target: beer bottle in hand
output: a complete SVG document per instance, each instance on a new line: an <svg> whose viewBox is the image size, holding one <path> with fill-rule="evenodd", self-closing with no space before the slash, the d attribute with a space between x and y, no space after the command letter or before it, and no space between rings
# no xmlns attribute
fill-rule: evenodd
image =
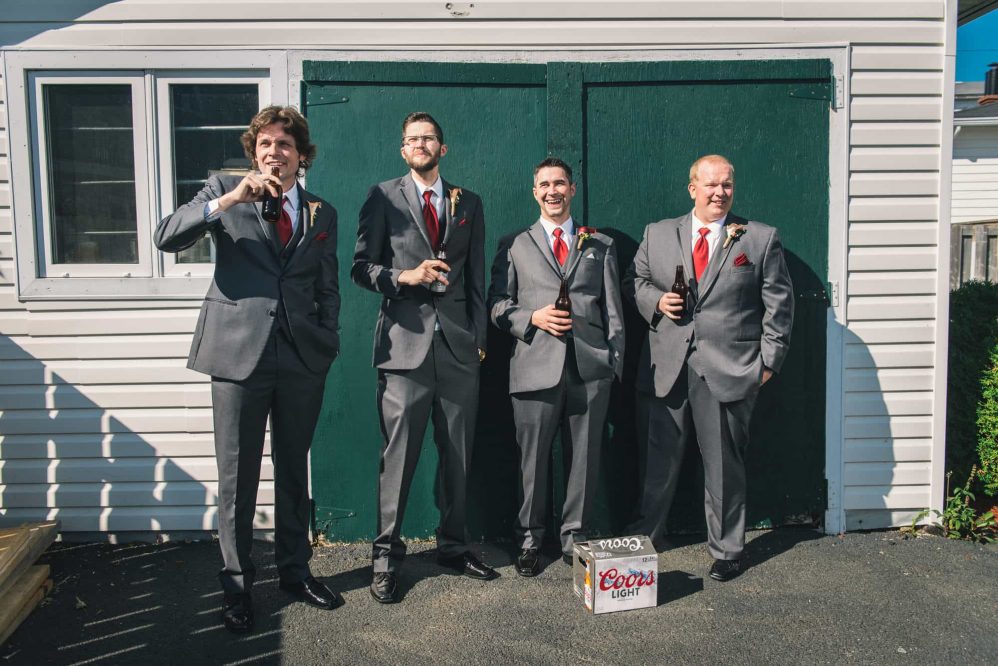
<svg viewBox="0 0 998 666"><path fill-rule="evenodd" d="M267 222L275 223L281 218L283 190L280 184L276 185L277 191L276 196L270 194L269 190L265 188L262 200L262 206L261 215ZM271 175L279 178L279 168L274 166L271 170Z"/></svg>
<svg viewBox="0 0 998 666"><path fill-rule="evenodd" d="M683 310L676 314L680 317L685 315L688 307L689 295L689 288L685 279L684 268L681 264L676 266L675 281L670 290L683 298Z"/></svg>
<svg viewBox="0 0 998 666"><path fill-rule="evenodd" d="M446 291L447 286L438 279L429 285L429 291L435 295L443 295ZM435 256L436 259L446 262L447 258L446 247L446 242L441 242L440 246ZM448 272L441 270L438 271L439 275L446 279L448 278Z"/></svg>
<svg viewBox="0 0 998 666"><path fill-rule="evenodd" d="M572 307L568 292L567 281L563 278L562 278L558 297L554 304L556 309L567 312L571 315L571 309Z"/></svg>

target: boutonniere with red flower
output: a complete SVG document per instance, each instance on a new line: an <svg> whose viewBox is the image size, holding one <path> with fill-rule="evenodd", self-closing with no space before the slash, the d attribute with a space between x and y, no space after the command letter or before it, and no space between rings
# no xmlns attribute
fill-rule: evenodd
<svg viewBox="0 0 998 666"><path fill-rule="evenodd" d="M722 249L727 249L732 242L737 241L739 237L746 233L746 227L747 226L735 223L725 224L726 237L722 247Z"/></svg>
<svg viewBox="0 0 998 666"><path fill-rule="evenodd" d="M461 188L453 188L449 190L448 195L450 201L451 209L451 216L453 217L456 213L456 208L461 196L463 192Z"/></svg>
<svg viewBox="0 0 998 666"><path fill-rule="evenodd" d="M578 228L577 243L577 251L581 251L584 242L597 232L596 228L590 227L582 226Z"/></svg>
<svg viewBox="0 0 998 666"><path fill-rule="evenodd" d="M314 240L318 243L322 243L328 239L329 235L328 233L323 231L316 235Z"/></svg>
<svg viewBox="0 0 998 666"><path fill-rule="evenodd" d="M317 211L321 208L321 202L317 201L308 201L307 205L309 209L309 228L313 228Z"/></svg>

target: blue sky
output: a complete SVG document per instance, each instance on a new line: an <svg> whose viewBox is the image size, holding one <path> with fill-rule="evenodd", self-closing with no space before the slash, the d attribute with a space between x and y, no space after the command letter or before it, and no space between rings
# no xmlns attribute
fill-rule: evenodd
<svg viewBox="0 0 998 666"><path fill-rule="evenodd" d="M957 39L956 81L983 81L989 64L993 62L998 62L998 10L994 10L987 14L958 28Z"/></svg>

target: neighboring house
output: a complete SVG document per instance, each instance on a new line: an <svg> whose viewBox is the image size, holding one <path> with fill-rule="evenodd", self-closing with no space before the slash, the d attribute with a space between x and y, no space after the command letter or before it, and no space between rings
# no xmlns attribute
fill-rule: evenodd
<svg viewBox="0 0 998 666"><path fill-rule="evenodd" d="M0 525L57 517L71 536L196 532L213 529L216 480L209 389L204 377L184 368L192 330L211 271L212 248L206 243L176 257L155 251L150 236L158 219L191 196L209 170L244 164L236 138L254 109L267 103L300 104L308 114L322 152L308 185L339 207L344 356L334 366L313 457L313 485L318 504L349 539L370 532L379 442L369 350L376 304L347 280L357 209L366 185L402 173L396 142L401 111L422 107L442 115L451 149L443 172L485 196L491 254L498 235L528 224L537 213L529 195L529 167L550 151L580 166L579 219L618 231L622 257L630 258L645 223L689 210L682 173L698 152L727 151L737 163L740 189L735 209L781 227L792 263L800 308L792 361L766 398L752 452L757 495L773 508L753 519L762 524L818 515L826 532L905 524L923 507L943 508L947 337L949 229L956 22L993 8L995 2L941 0L696 2L691 0L459 3L362 1L291 3L224 0L94 2L11 3L0 23ZM485 408L476 470L504 467L511 442L489 437L507 425ZM410 531L424 533L432 521L433 474L423 474L410 504ZM483 404L490 408L507 398L496 375L500 346L483 372ZM272 527L273 474L267 461L260 492L259 528ZM607 475L628 474L634 445L621 439L624 462L605 455ZM476 493L516 492L477 471Z"/></svg>
<svg viewBox="0 0 998 666"><path fill-rule="evenodd" d="M998 281L998 63L992 65L983 82L957 84L956 111L954 115L952 223L951 287L955 288L969 280L981 280Z"/></svg>

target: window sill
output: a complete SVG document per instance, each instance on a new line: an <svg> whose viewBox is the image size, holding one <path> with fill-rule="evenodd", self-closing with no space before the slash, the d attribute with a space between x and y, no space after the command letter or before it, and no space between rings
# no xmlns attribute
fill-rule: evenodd
<svg viewBox="0 0 998 666"><path fill-rule="evenodd" d="M91 300L176 299L202 300L213 278L206 276L199 277L113 278L84 277L66 278L36 278L23 285L19 285L18 296L21 301L62 300L72 299Z"/></svg>

